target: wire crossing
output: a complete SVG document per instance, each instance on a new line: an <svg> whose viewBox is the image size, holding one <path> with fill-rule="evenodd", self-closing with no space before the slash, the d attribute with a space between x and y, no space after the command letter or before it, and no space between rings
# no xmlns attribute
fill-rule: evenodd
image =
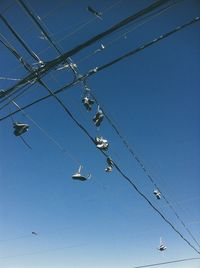
<svg viewBox="0 0 200 268"><path fill-rule="evenodd" d="M32 72L29 76L25 77L22 81L24 80L24 82L31 81L46 74L48 72L54 68L58 65L64 62L70 57L74 55L83 49L89 46L108 35L132 22L145 15L151 12L157 8L165 4L171 0L159 0L147 7L117 23L107 30L95 36L83 43L79 45L67 52L66 52L59 57L51 61L45 63L45 65ZM18 84L8 89L7 92L9 94L18 87L22 85L22 83L18 83ZM29 15L30 10L26 7L22 0L18 0L20 3L24 8ZM34 17L32 13L31 13L30 17ZM0 97L4 97L3 93L2 95L1 93ZM43 29L41 25L38 28ZM37 24L38 26L38 21Z"/></svg>
<svg viewBox="0 0 200 268"><path fill-rule="evenodd" d="M194 24L200 21L200 17L195 17L197 18L194 18L188 22L182 25L177 27L171 31L168 32L155 39L154 40L147 43L145 43L137 48L127 53L120 57L119 57L112 61L108 62L108 63L101 66L95 68L91 70L86 74L81 77L79 77L74 81L66 85L55 91L54 92L55 95L67 89L72 87L78 83L103 70L125 59L138 53L147 48L176 33L181 30ZM26 105L20 108L22 109L26 109L52 96L52 94L43 97L36 100L31 103ZM26 81L27 84L28 78L29 77L31 77L32 81L35 76L33 76L34 73L29 76L28 76L20 81L22 86ZM1 118L0 119L1 122L10 116L20 111L18 110L15 111ZM18 84L13 87L9 89L4 93L3 94L9 93L16 89L19 85Z"/></svg>
<svg viewBox="0 0 200 268"><path fill-rule="evenodd" d="M146 197L144 193L140 190L139 189L129 177L125 175L125 174L119 167L116 163L117 162L113 162L114 165L116 169L123 178L130 184L143 199L145 199L145 200L161 217L178 235L195 251L199 254L200 254L200 250L199 252L181 233L163 214L163 213L159 211L159 209L155 207L151 201ZM95 141L84 126L78 121L70 111L63 102L63 101L58 98L50 89L47 89L50 93L56 100L64 110L70 117L81 130L85 133L95 146L96 148L96 144ZM107 159L108 157L108 156L105 152L101 150L101 152Z"/></svg>

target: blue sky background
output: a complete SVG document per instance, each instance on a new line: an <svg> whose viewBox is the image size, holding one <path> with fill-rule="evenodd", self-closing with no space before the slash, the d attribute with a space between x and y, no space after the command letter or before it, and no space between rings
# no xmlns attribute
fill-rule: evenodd
<svg viewBox="0 0 200 268"><path fill-rule="evenodd" d="M34 149L30 150L14 135L10 118L0 123L0 192L0 266L6 268L45 268L58 267L89 268L132 267L144 264L198 256L129 185L115 170L110 174L103 172L106 165L105 160L92 143L59 106L52 97L45 101L26 110L26 113L66 149L67 153L62 152L30 121L19 113L13 119L30 124L30 130L23 136ZM88 80L88 84L102 106L116 124L123 135L148 168L162 191L174 207L198 241L200 241L200 183L199 179L200 169L199 86L200 82L199 69L200 43L199 22L149 48L93 76ZM153 2L149 0L97 1L79 1L61 0L37 1L29 0L25 2L41 17L43 24L64 51L68 50ZM184 0L143 25L143 20L115 33L75 55L72 59L78 64L79 70L82 74L95 67L107 62L195 17L200 15L200 2L196 0ZM106 120L98 130L91 121L97 107L87 113L81 102L83 89L80 84L59 95L69 109L87 129L93 137L101 135L108 139L110 146L109 153L122 169L177 228L181 233L197 247L183 227L163 200L157 201L153 195L154 187L125 148ZM0 11L32 49L42 60L47 61L58 56L57 52L49 45L48 41L41 39L41 34L20 6L14 0L0 2ZM7 49L0 45L0 69L2 77L22 78L28 73ZM66 69L49 73L44 80L53 91L73 79L72 74ZM39 97L46 95L45 89L35 84L23 97L16 101L21 107ZM31 65L35 62L0 21L0 31ZM71 176L77 169L80 163L84 166L83 173L92 173L92 179L84 183L72 180ZM138 28L86 61L85 57L99 48L101 44L107 44L134 27ZM103 20L95 19L85 9L89 5L101 11L113 6L103 14ZM165 267L187 268L200 268L200 261L193 261L189 263L172 264ZM157 250L160 235L168 248L163 254ZM1 89L6 89L16 82L1 80ZM1 117L8 113L10 109L6 108L1 111ZM79 26L89 22L82 30L76 32ZM38 232L38 236L31 236L32 231Z"/></svg>

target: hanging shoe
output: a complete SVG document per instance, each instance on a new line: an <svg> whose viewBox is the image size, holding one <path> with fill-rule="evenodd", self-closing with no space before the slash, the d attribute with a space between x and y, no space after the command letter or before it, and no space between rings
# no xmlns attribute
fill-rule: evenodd
<svg viewBox="0 0 200 268"><path fill-rule="evenodd" d="M109 144L107 140L102 137L96 137L95 139L95 143L97 148L103 150L107 150L109 146Z"/></svg>
<svg viewBox="0 0 200 268"><path fill-rule="evenodd" d="M89 111L92 109L92 105L96 102L94 100L90 99L89 100L89 96L88 98L87 96L83 98L82 101L82 102L87 110Z"/></svg>
<svg viewBox="0 0 200 268"><path fill-rule="evenodd" d="M99 127L101 123L102 122L104 117L103 112L99 107L98 105L98 109L96 114L93 118L93 121L96 126Z"/></svg>
<svg viewBox="0 0 200 268"><path fill-rule="evenodd" d="M112 166L108 166L105 170L105 172L112 172L112 168L113 170Z"/></svg>
<svg viewBox="0 0 200 268"><path fill-rule="evenodd" d="M29 125L17 122L13 123L14 132L13 132L15 136L19 136L28 131L29 127Z"/></svg>
<svg viewBox="0 0 200 268"><path fill-rule="evenodd" d="M73 175L72 176L73 179L76 180L85 181L91 178L91 174L90 174L86 176L82 175L81 172L82 166L80 166L77 172Z"/></svg>
<svg viewBox="0 0 200 268"><path fill-rule="evenodd" d="M155 192L153 192L157 199L161 199L161 194L157 188L156 190L153 191Z"/></svg>

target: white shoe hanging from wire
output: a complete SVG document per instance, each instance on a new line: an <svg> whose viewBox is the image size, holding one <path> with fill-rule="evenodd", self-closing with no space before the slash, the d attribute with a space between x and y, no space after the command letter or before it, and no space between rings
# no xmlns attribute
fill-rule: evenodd
<svg viewBox="0 0 200 268"><path fill-rule="evenodd" d="M109 146L109 144L107 140L102 137L96 137L95 140L96 147L101 150L107 150Z"/></svg>
<svg viewBox="0 0 200 268"><path fill-rule="evenodd" d="M155 190L153 191L155 192L153 192L156 197L158 200L161 199L161 194L159 190L157 189Z"/></svg>
<svg viewBox="0 0 200 268"><path fill-rule="evenodd" d="M85 96L82 100L82 102L85 107L88 111L91 111L92 107L92 106L95 102L95 101L91 99L87 96Z"/></svg>
<svg viewBox="0 0 200 268"><path fill-rule="evenodd" d="M95 100L91 99L90 94L90 88L87 86L85 78L82 82L83 82L84 90L84 97L82 98L82 102L85 107L88 111L91 111L92 107L92 106L95 102Z"/></svg>
<svg viewBox="0 0 200 268"><path fill-rule="evenodd" d="M86 176L81 174L82 165L81 167L81 164L77 172L73 175L72 176L73 179L76 180L85 181L90 179L91 178L91 174L89 174Z"/></svg>
<svg viewBox="0 0 200 268"><path fill-rule="evenodd" d="M93 118L93 121L96 126L99 127L103 120L104 116L102 109L101 111L99 104L98 106L97 113L96 114Z"/></svg>
<svg viewBox="0 0 200 268"><path fill-rule="evenodd" d="M156 248L160 251L163 251L167 249L167 247L163 244L162 239L160 236L160 244L158 248Z"/></svg>

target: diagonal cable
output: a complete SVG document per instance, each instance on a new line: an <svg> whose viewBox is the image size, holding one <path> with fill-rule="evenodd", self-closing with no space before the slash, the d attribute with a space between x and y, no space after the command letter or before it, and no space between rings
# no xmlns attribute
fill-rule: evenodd
<svg viewBox="0 0 200 268"><path fill-rule="evenodd" d="M184 24L175 28L175 29L164 34L155 39L154 40L144 44L117 58L116 59L105 64L95 68L91 70L86 74L81 77L77 77L79 78L55 91L54 92L55 95L63 91L72 87L78 83L91 76L96 74L101 71L123 60L140 52L149 47L174 34L179 31L196 23L200 21L200 17L197 17ZM22 109L26 109L52 96L51 94L50 94L38 99L37 99L31 103L28 104L23 107L20 108ZM20 111L18 110L15 111L5 116L0 118L0 122L4 120L10 116ZM18 84L8 90L9 92L13 90L18 87ZM22 81L26 81L27 83L28 79L29 76L25 77L27 78L22 79ZM30 78L32 79L35 77L32 75Z"/></svg>

